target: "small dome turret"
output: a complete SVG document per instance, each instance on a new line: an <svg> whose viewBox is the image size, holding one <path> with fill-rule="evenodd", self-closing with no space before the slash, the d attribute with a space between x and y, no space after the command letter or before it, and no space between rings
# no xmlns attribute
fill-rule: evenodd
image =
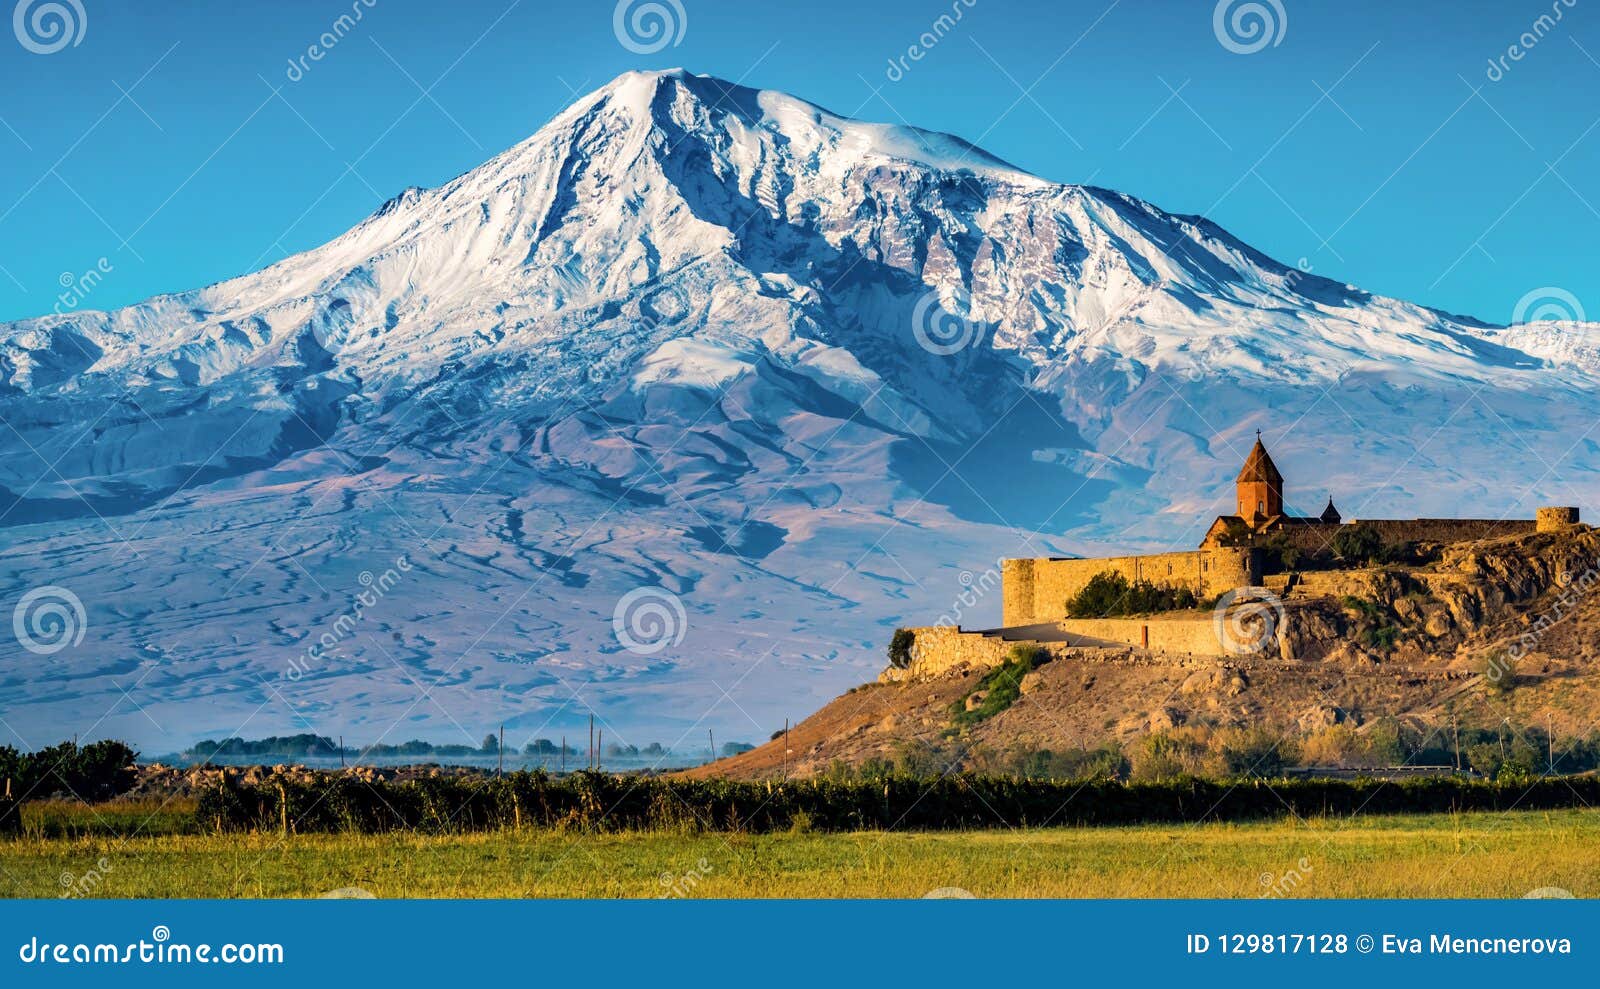
<svg viewBox="0 0 1600 989"><path fill-rule="evenodd" d="M1342 520L1342 516L1335 507L1331 494L1327 505L1320 516L1320 521L1329 524L1339 524Z"/></svg>

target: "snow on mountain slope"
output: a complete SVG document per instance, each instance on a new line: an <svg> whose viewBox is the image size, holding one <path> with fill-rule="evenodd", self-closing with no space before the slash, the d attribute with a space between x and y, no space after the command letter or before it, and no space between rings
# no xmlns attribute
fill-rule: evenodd
<svg viewBox="0 0 1600 989"><path fill-rule="evenodd" d="M848 120L797 99L677 71L627 74L575 104L526 141L435 190L408 189L338 239L253 274L109 313L70 313L0 326L0 584L9 603L43 583L67 588L85 604L84 639L50 654L17 649L0 676L0 708L24 736L91 724L163 749L204 734L338 729L355 738L476 739L500 721L527 737L573 729L594 710L628 740L669 742L704 730L753 740L875 671L891 628L947 615L975 626L998 618L995 597L967 604L965 582L1002 556L1190 545L1225 506L1252 429L1263 429L1302 509L1333 493L1348 515L1530 514L1535 503L1596 504L1596 327L1548 324L1502 329L1359 291L1272 261L1202 218L1175 216L1110 190L1047 183L948 135ZM619 604L644 604L669 626L662 642L613 623Z"/></svg>

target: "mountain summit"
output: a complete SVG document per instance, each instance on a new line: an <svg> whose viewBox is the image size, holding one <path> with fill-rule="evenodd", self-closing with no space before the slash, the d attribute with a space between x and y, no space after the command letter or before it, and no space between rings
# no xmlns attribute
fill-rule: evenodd
<svg viewBox="0 0 1600 989"><path fill-rule="evenodd" d="M307 729L478 738L490 723L549 734L596 711L628 739L667 741L708 724L751 740L877 669L888 632L909 613L979 625L999 615L974 575L1002 556L1194 545L1199 522L1229 505L1229 479L1257 427L1314 487L1286 493L1303 515L1334 493L1359 516L1530 512L1534 503L1595 504L1600 329L1579 324L1499 328L1364 292L1270 260L1203 218L1173 215L1124 194L1036 178L951 135L851 120L793 97L676 70L628 73L577 102L524 142L436 189L407 189L334 241L243 277L107 313L78 312L0 325L0 517L9 599L47 582L84 603L84 639L59 651L31 652L0 677L0 704L30 726L91 719L116 702L106 727L137 740L154 734L122 690L172 736Z"/></svg>

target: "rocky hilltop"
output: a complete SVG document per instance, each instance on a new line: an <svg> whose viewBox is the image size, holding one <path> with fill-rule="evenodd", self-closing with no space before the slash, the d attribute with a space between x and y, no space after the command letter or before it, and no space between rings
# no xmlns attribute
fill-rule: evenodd
<svg viewBox="0 0 1600 989"><path fill-rule="evenodd" d="M998 753L1093 750L1107 745L1134 752L1150 736L1254 731L1295 744L1332 733L1360 752L1363 735L1401 736L1418 748L1449 751L1461 732L1493 731L1523 746L1532 738L1574 741L1592 734L1600 710L1600 532L1582 525L1574 529L1435 549L1427 563L1360 567L1294 574L1284 589L1276 636L1266 650L1227 658L1040 641L1039 662L1019 677L1013 701L990 717L972 718L995 685L996 667L969 663L941 670L890 670L878 681L851 690L793 728L785 739L692 771L692 775L762 778L784 773L801 775L933 751L959 768L992 768ZM1300 761L1348 762L1348 758L1309 745Z"/></svg>

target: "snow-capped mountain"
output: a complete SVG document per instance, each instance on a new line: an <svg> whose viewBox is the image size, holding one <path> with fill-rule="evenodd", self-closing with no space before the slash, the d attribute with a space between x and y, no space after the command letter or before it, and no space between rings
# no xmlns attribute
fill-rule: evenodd
<svg viewBox="0 0 1600 989"><path fill-rule="evenodd" d="M1303 510L1332 493L1347 516L1530 515L1536 503L1597 504L1600 326L1544 323L1504 329L1361 291L1270 260L1203 218L1173 215L1118 192L1043 181L951 136L844 119L802 100L677 71L626 74L574 105L523 143L437 189L407 189L337 240L248 276L107 313L79 312L0 325L0 582L20 640L0 674L0 712L29 743L73 729L171 749L201 735L314 730L365 739L475 740L503 721L510 741L561 734L596 713L624 741L696 744L706 728L753 741L877 670L891 628L947 617L982 626L1000 612L984 573L1000 556L1191 546L1231 498L1231 478L1260 427ZM70 591L54 626L23 620Z"/></svg>

